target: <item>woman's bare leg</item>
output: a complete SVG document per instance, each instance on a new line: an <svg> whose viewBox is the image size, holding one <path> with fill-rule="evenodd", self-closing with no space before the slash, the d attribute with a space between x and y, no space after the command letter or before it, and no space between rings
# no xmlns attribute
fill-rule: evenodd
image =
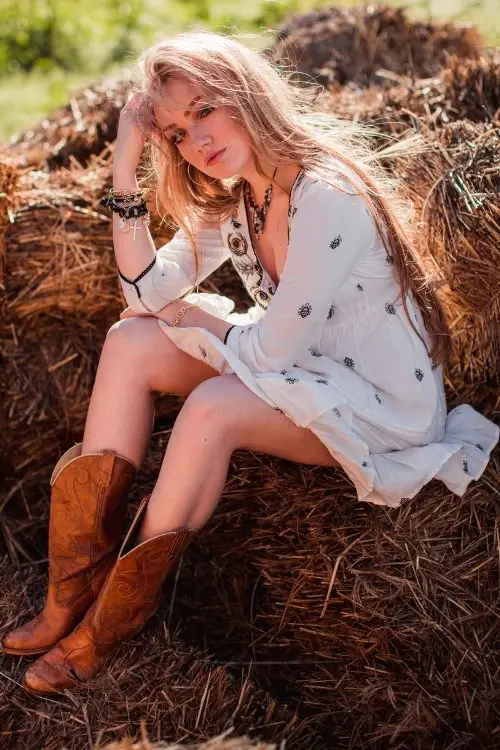
<svg viewBox="0 0 500 750"><path fill-rule="evenodd" d="M83 454L109 449L129 459L138 467L142 464L149 444L153 426L155 395L159 392L186 396L204 380L218 375L217 371L179 349L161 330L155 317L137 317L121 320L113 325L108 333L101 354L87 416L82 449Z"/></svg>
<svg viewBox="0 0 500 750"><path fill-rule="evenodd" d="M270 406L248 389L236 375L223 375L202 383L190 393L179 414L171 434L159 476L151 496L139 536L139 542L181 526L198 529L206 523L216 508L225 484L231 455L237 449L245 449L265 453L301 463L335 467L339 465L321 441L310 430L296 426L290 419Z"/></svg>

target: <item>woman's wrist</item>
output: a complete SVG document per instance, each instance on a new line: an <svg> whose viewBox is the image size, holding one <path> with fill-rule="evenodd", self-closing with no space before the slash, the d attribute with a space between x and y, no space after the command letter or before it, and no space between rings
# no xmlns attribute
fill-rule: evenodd
<svg viewBox="0 0 500 750"><path fill-rule="evenodd" d="M185 314L189 314L190 309L197 307L191 303L187 303L182 299L178 299L169 304L167 313L168 321L171 326L175 324L180 327Z"/></svg>
<svg viewBox="0 0 500 750"><path fill-rule="evenodd" d="M114 164L113 167L113 184L116 189L138 189L138 184L136 172L134 168L127 165Z"/></svg>

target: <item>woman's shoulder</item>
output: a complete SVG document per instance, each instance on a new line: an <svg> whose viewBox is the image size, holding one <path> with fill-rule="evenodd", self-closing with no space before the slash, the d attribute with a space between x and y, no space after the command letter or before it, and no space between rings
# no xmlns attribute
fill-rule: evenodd
<svg viewBox="0 0 500 750"><path fill-rule="evenodd" d="M371 206L364 190L351 180L349 174L342 171L331 170L324 176L309 170L303 170L303 175L299 182L300 174L295 185L295 190L290 202L290 234L296 230L300 233L304 232L315 239L324 234L329 235L333 231L337 235L342 235L344 239L351 238L359 247L363 246L368 253L379 246L379 236L377 223Z"/></svg>
<svg viewBox="0 0 500 750"><path fill-rule="evenodd" d="M362 177L362 166L357 169L339 158L332 157L319 167L311 166L303 166L300 171L297 178L297 185L301 184L304 186L318 185L316 189L321 189L340 190L354 194L362 193L366 187Z"/></svg>
<svg viewBox="0 0 500 750"><path fill-rule="evenodd" d="M367 215L371 214L364 192L362 181L354 171L340 164L333 164L332 166L320 172L304 166L298 174L292 189L290 199L290 214L292 219L300 206L313 210L321 205L325 214L347 211Z"/></svg>

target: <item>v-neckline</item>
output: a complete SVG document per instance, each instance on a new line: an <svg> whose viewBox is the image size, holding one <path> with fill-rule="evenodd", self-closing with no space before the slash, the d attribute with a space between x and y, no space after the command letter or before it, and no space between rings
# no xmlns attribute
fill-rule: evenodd
<svg viewBox="0 0 500 750"><path fill-rule="evenodd" d="M263 276L265 275L266 279L270 281L274 289L278 287L280 279L278 279L278 283L276 283L263 265L259 257L253 242L244 199L244 192L242 189L240 200L240 219L244 229L250 247L256 263L260 268ZM304 172L304 168L301 166L289 191L287 216L288 224L288 237L289 237L290 207L293 193L300 175Z"/></svg>

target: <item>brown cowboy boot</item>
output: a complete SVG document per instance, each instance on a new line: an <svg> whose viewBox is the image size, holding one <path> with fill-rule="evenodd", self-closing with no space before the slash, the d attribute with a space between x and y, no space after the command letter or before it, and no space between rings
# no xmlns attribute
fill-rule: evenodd
<svg viewBox="0 0 500 750"><path fill-rule="evenodd" d="M108 450L81 456L81 443L67 451L56 464L51 479L52 488L49 527L49 584L44 608L34 619L12 631L2 639L3 652L21 656L45 653L73 629L97 596L116 558L119 543L125 528L127 497L136 472L133 462Z"/></svg>
<svg viewBox="0 0 500 750"><path fill-rule="evenodd" d="M34 694L58 693L96 675L101 669L106 657L114 652L121 642L137 633L157 610L163 582L198 530L181 527L152 538L134 546L134 540L147 507L149 496L144 499L139 508L116 561L97 599L87 612L84 618L71 634L62 640L48 653L38 659L25 673L23 687Z"/></svg>

